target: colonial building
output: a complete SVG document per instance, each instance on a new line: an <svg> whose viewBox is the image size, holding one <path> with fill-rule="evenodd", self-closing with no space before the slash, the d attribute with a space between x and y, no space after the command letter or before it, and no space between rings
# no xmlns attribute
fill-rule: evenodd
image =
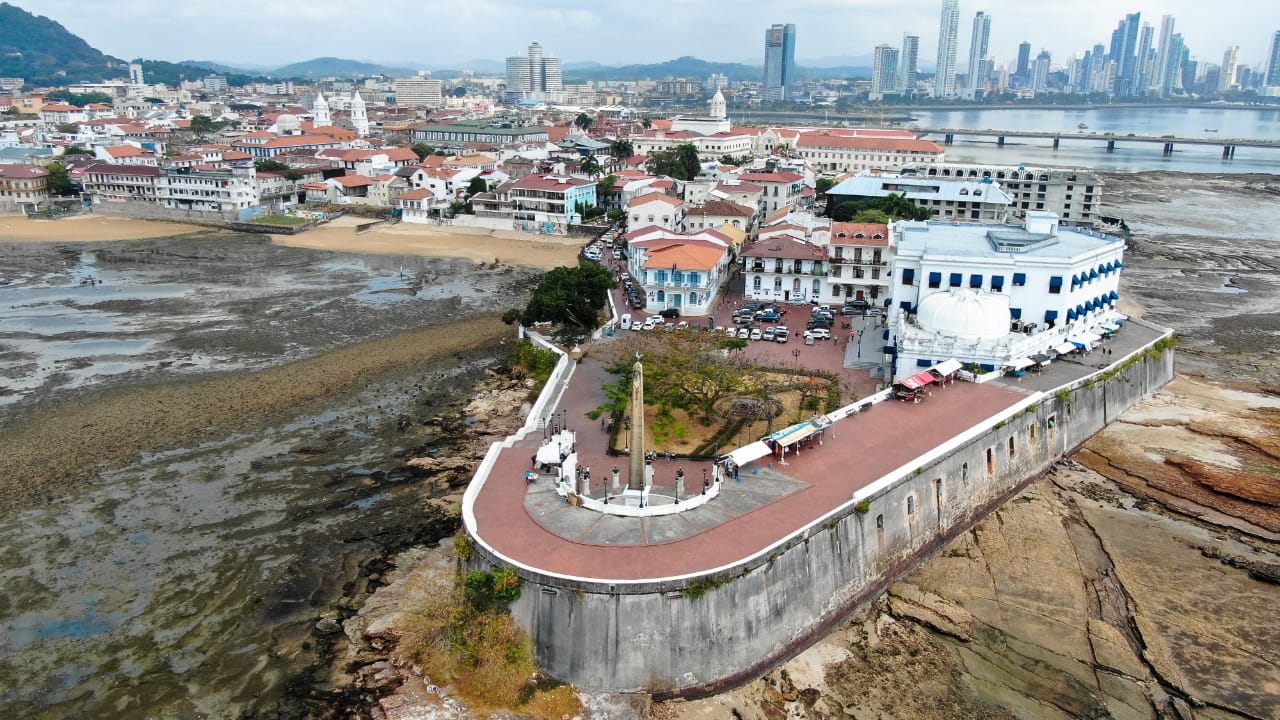
<svg viewBox="0 0 1280 720"><path fill-rule="evenodd" d="M646 310L651 313L674 307L686 315L706 315L714 305L720 288L730 269L732 239L718 232L709 230L687 235L674 233L657 227L648 227L627 234L628 258L628 271L643 290Z"/></svg>
<svg viewBox="0 0 1280 720"><path fill-rule="evenodd" d="M931 210L937 219L986 223L1004 223L1008 216L1008 209L1012 201L999 184L989 179L936 178L868 173L850 178L834 186L827 193L829 209L847 201L865 201L884 198L892 194L903 195L916 205Z"/></svg>
<svg viewBox="0 0 1280 720"><path fill-rule="evenodd" d="M890 280L889 269L893 256L888 226L884 224L832 222L828 250L829 275L828 280L829 293L820 299L838 302L860 301L870 307L882 304L881 298L888 297Z"/></svg>
<svg viewBox="0 0 1280 720"><path fill-rule="evenodd" d="M895 379L950 358L990 371L1040 355L1090 348L1092 343L1125 319L1116 309L1124 240L1083 229L1062 227L1054 214L1029 212L1024 227L970 224L905 222L892 224L894 252L889 324L891 332L886 351L895 362Z"/></svg>
<svg viewBox="0 0 1280 720"><path fill-rule="evenodd" d="M895 131L878 131L880 136L851 136L838 132L825 131L802 133L796 141L796 151L817 171L831 174L864 172L870 170L897 170L908 164L929 164L941 162L945 156L944 148L930 141L915 139L912 134ZM894 136L883 136L893 132Z"/></svg>
<svg viewBox="0 0 1280 720"><path fill-rule="evenodd" d="M683 202L659 192L652 192L635 197L628 203L627 212L629 227L636 228L655 225L668 230L679 230L684 218Z"/></svg>
<svg viewBox="0 0 1280 720"><path fill-rule="evenodd" d="M479 143L501 147L509 145L533 142L547 142L550 137L546 128L533 126L527 127L494 127L460 122L440 125L430 124L413 129L413 141L426 143L435 147L462 148L468 143Z"/></svg>
<svg viewBox="0 0 1280 720"><path fill-rule="evenodd" d="M49 172L38 165L0 164L0 209L13 210L19 208L36 209L40 203L50 198L48 187Z"/></svg>
<svg viewBox="0 0 1280 720"><path fill-rule="evenodd" d="M728 225L747 231L751 229L753 219L756 213L755 205L747 206L727 200L709 200L699 206L688 209L685 214L684 225L685 229L691 231L706 229L716 229Z"/></svg>
<svg viewBox="0 0 1280 720"><path fill-rule="evenodd" d="M201 212L224 212L235 211L260 205L254 168L240 168L200 170L189 168L163 169L155 179L156 201L166 208Z"/></svg>
<svg viewBox="0 0 1280 720"><path fill-rule="evenodd" d="M161 173L161 169L153 166L137 165L120 165L104 163L97 163L86 168L83 174L84 189L94 203L109 202L142 201L155 202L157 198L156 182Z"/></svg>
<svg viewBox="0 0 1280 720"><path fill-rule="evenodd" d="M580 209L596 205L596 183L588 180L550 175L533 174L520 179L512 186L510 194L515 210L515 222L529 224L530 230L541 225L544 232L560 232L569 224L575 224L581 221Z"/></svg>
<svg viewBox="0 0 1280 720"><path fill-rule="evenodd" d="M777 234L748 244L741 252L745 284L745 294L749 299L789 303L799 303L823 299L828 267L826 248L798 238Z"/></svg>
<svg viewBox="0 0 1280 720"><path fill-rule="evenodd" d="M804 181L804 176L793 172L748 172L738 176L743 183L751 183L759 186L764 190L760 199L760 209L766 212L771 212L787 205L799 204L803 197L803 189L807 186Z"/></svg>

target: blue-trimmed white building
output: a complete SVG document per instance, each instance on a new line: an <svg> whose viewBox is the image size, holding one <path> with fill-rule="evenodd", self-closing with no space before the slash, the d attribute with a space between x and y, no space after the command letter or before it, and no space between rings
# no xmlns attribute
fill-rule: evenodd
<svg viewBox="0 0 1280 720"><path fill-rule="evenodd" d="M1060 227L1055 214L1030 212L1024 227L928 222L898 222L890 227L895 248L888 314L886 353L894 362L895 380L950 358L990 370L1023 364L1026 359L1079 347L1087 348L1125 319L1116 309L1124 240L1080 228Z"/></svg>

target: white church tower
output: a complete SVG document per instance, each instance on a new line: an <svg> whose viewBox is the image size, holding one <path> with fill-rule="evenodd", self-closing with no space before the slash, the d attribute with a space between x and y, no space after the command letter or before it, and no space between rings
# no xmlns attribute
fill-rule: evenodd
<svg viewBox="0 0 1280 720"><path fill-rule="evenodd" d="M365 104L357 89L353 93L350 104L351 114L351 121L356 132L359 137L366 137L369 133L369 124Z"/></svg>
<svg viewBox="0 0 1280 720"><path fill-rule="evenodd" d="M727 111L726 100L721 92L718 89L716 93L709 102L709 116L714 119L722 120L727 118Z"/></svg>
<svg viewBox="0 0 1280 720"><path fill-rule="evenodd" d="M312 109L314 126L318 127L323 126L328 126L332 124L330 109L324 97L323 92L319 92Z"/></svg>

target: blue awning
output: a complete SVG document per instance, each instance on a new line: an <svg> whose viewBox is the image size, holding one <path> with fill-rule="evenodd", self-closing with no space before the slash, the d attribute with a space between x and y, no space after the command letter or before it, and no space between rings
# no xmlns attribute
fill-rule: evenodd
<svg viewBox="0 0 1280 720"><path fill-rule="evenodd" d="M993 275L991 279L991 287L994 289L1001 288L1004 284L1005 280L1004 276L1000 275Z"/></svg>
<svg viewBox="0 0 1280 720"><path fill-rule="evenodd" d="M910 285L914 282L915 270L907 268L902 270L902 281L904 285Z"/></svg>
<svg viewBox="0 0 1280 720"><path fill-rule="evenodd" d="M1072 345L1073 345L1078 349L1084 349L1086 348L1086 344L1079 342L1074 341L1070 341Z"/></svg>
<svg viewBox="0 0 1280 720"><path fill-rule="evenodd" d="M983 275L979 274L971 274L969 284L971 288L981 288L983 284Z"/></svg>
<svg viewBox="0 0 1280 720"><path fill-rule="evenodd" d="M1068 309L1067 314L1067 319L1071 320L1075 320L1078 316L1077 312L1073 309Z"/></svg>
<svg viewBox="0 0 1280 720"><path fill-rule="evenodd" d="M1113 301L1118 300L1118 293L1114 290L1109 292L1109 298Z"/></svg>
<svg viewBox="0 0 1280 720"><path fill-rule="evenodd" d="M1113 262L1108 262L1105 267L1107 272L1113 272L1115 268L1115 266Z"/></svg>
<svg viewBox="0 0 1280 720"><path fill-rule="evenodd" d="M1015 286L1020 286L1025 285L1026 279L1025 273L1014 273L1013 276L1013 281L1012 281Z"/></svg>
<svg viewBox="0 0 1280 720"><path fill-rule="evenodd" d="M1098 277L1098 273L1096 269L1091 269L1089 275L1089 279L1095 279Z"/></svg>
<svg viewBox="0 0 1280 720"><path fill-rule="evenodd" d="M950 282L950 286L954 287L958 287L962 284L963 278L963 273L951 273L949 278Z"/></svg>
<svg viewBox="0 0 1280 720"><path fill-rule="evenodd" d="M1077 305L1076 310L1077 316L1083 316L1086 311L1082 303L1081 305Z"/></svg>
<svg viewBox="0 0 1280 720"><path fill-rule="evenodd" d="M942 274L941 272L929 272L929 282L931 286L941 285Z"/></svg>
<svg viewBox="0 0 1280 720"><path fill-rule="evenodd" d="M1123 268L1122 262L1118 260L1116 261L1115 262L1115 268L1119 269Z"/></svg>
<svg viewBox="0 0 1280 720"><path fill-rule="evenodd" d="M1058 311L1054 310L1048 310L1045 314L1045 322L1047 323L1056 321L1059 315Z"/></svg>
<svg viewBox="0 0 1280 720"><path fill-rule="evenodd" d="M1020 319L1022 315L1022 308L1010 308L1010 314L1012 319Z"/></svg>

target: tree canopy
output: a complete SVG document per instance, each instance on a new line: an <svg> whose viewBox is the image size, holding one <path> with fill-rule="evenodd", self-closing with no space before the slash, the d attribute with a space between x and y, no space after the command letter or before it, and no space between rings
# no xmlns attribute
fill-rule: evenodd
<svg viewBox="0 0 1280 720"><path fill-rule="evenodd" d="M610 150L610 154L614 157L620 159L625 159L634 155L634 147L631 141L627 139L615 139L611 145Z"/></svg>
<svg viewBox="0 0 1280 720"><path fill-rule="evenodd" d="M572 123L585 133L594 123L594 119L584 112L581 112Z"/></svg>
<svg viewBox="0 0 1280 720"><path fill-rule="evenodd" d="M669 177L679 180L693 180L701 171L701 165L696 146L686 143L667 150L662 150L653 152L646 163L646 169L650 174Z"/></svg>
<svg viewBox="0 0 1280 720"><path fill-rule="evenodd" d="M254 161L255 169L259 172L287 172L291 167L279 161L269 159Z"/></svg>
<svg viewBox="0 0 1280 720"><path fill-rule="evenodd" d="M822 196L824 195L836 184L834 180L830 178L818 178L815 183L815 190L817 195Z"/></svg>
<svg viewBox="0 0 1280 720"><path fill-rule="evenodd" d="M423 160L427 157L435 153L435 148L425 143L419 142L413 144L410 146L414 153L418 156L419 160Z"/></svg>
<svg viewBox="0 0 1280 720"><path fill-rule="evenodd" d="M840 202L830 209L830 217L837 222L855 221L860 222L886 222L890 220L928 220L933 214L930 209L918 206L909 200L901 193L892 193L885 197L863 201L851 200ZM887 220L857 220L858 215L868 211L876 211L882 214Z"/></svg>
<svg viewBox="0 0 1280 720"><path fill-rule="evenodd" d="M607 294L616 284L609 270L600 265L592 263L577 267L557 267L548 272L533 293L524 311L517 318L527 326L537 322L551 322L586 331L596 329L601 312L607 304ZM516 318L512 315L505 318L511 320Z"/></svg>
<svg viewBox="0 0 1280 720"><path fill-rule="evenodd" d="M49 193L56 196L67 196L75 194L75 188L69 177L67 167L59 162L53 162L44 167L49 173L47 181Z"/></svg>

